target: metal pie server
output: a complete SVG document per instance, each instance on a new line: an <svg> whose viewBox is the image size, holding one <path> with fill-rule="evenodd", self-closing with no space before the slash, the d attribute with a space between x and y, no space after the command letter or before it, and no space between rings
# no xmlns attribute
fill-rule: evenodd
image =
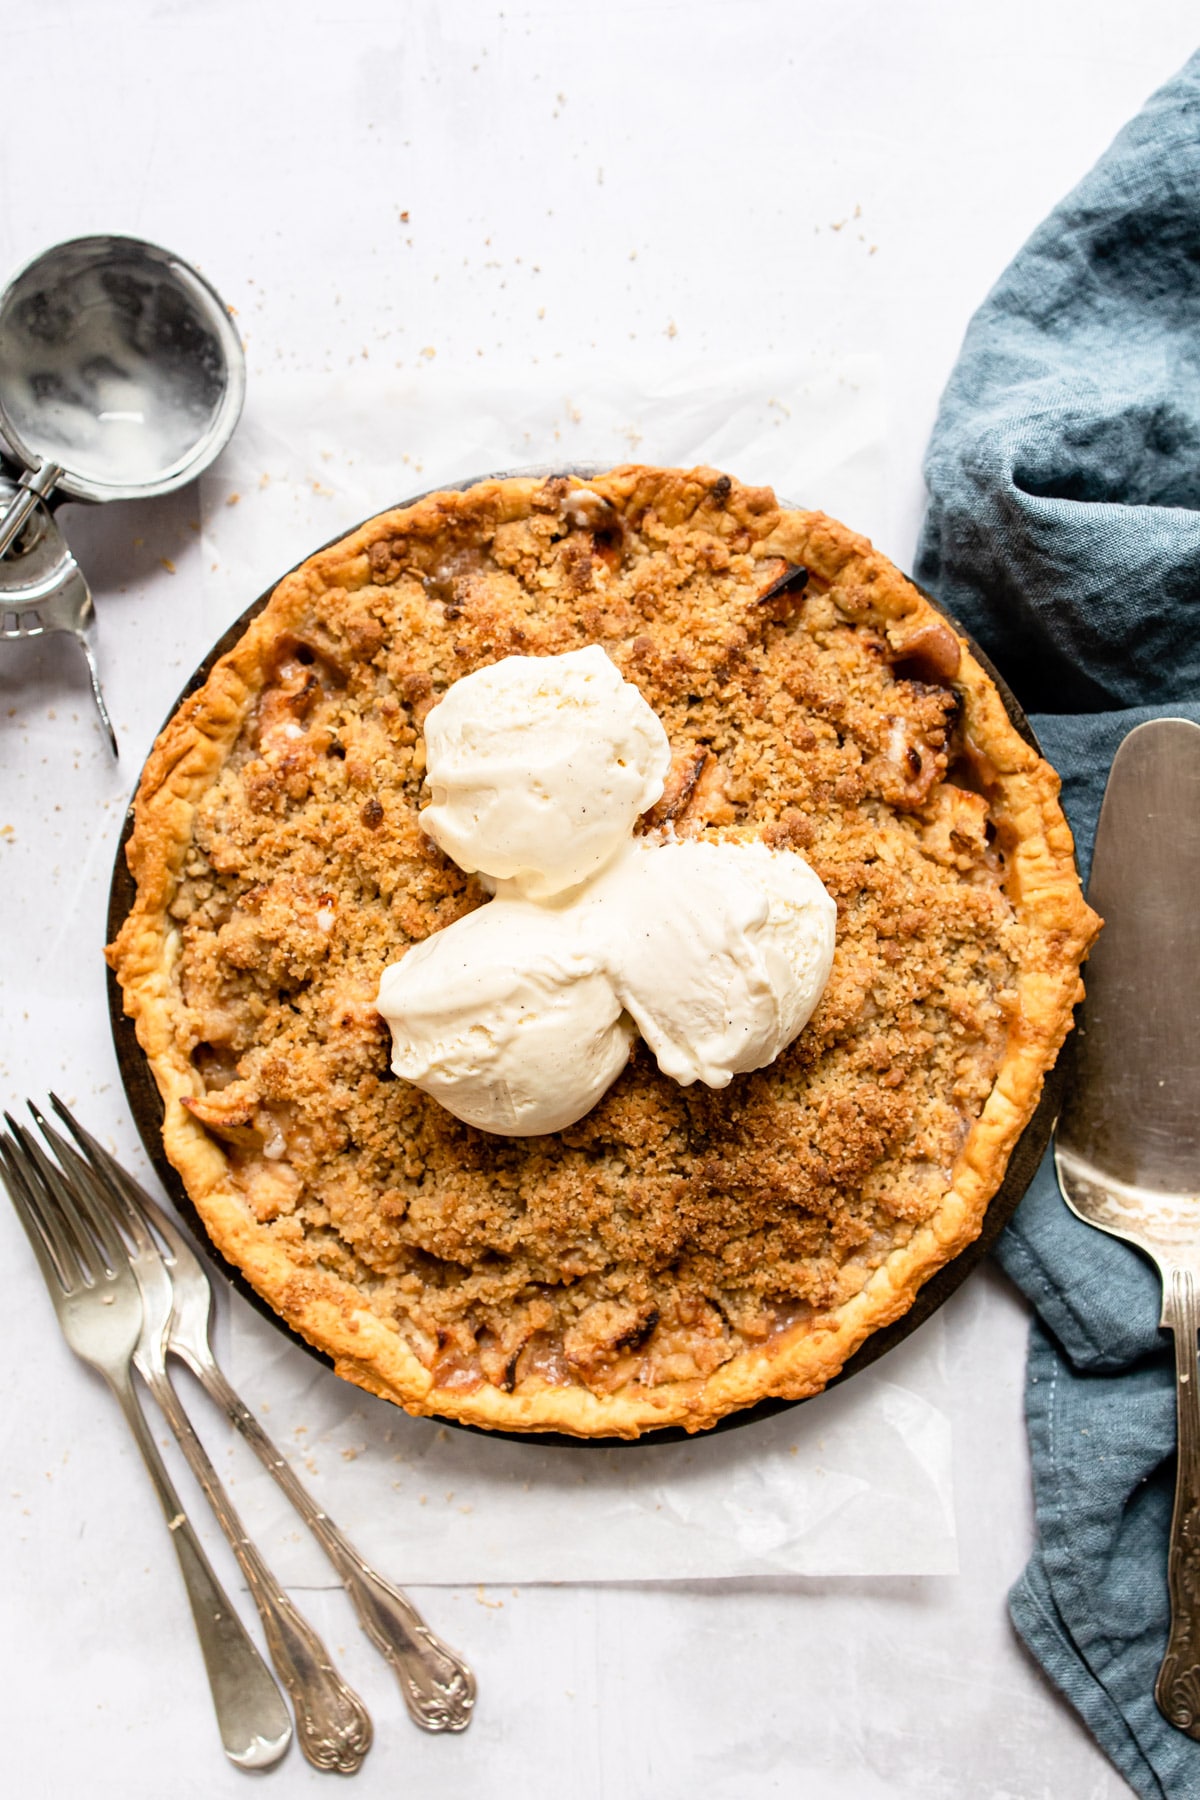
<svg viewBox="0 0 1200 1800"><path fill-rule="evenodd" d="M1168 1564L1171 1625L1154 1693L1159 1709L1175 1727L1200 1740L1200 1377L1197 1340L1200 1310L1200 727L1184 719L1147 722L1127 735L1114 759L1099 820L1088 899L1107 922L1087 967L1087 996L1069 1050L1065 1103L1058 1123L1055 1153L1059 1183L1066 1202L1083 1221L1134 1244L1155 1262L1163 1281L1162 1325L1174 1333L1178 1444L1176 1488Z"/></svg>

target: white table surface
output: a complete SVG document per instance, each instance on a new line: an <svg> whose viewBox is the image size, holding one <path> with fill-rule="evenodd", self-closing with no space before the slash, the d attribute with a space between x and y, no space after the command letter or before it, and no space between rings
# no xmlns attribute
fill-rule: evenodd
<svg viewBox="0 0 1200 1800"><path fill-rule="evenodd" d="M447 405L483 370L492 389L560 370L565 406L575 370L716 367L755 357L882 355L889 397L887 500L876 538L902 564L910 564L921 507L920 455L969 314L1027 234L1194 46L1194 9L1181 0L1065 0L986 7L949 0L730 0L494 3L415 0L233 4L231 0L6 0L0 12L0 276L55 239L112 229L167 243L201 266L237 311L254 380L369 365L446 384ZM465 1739L425 1740L401 1718L391 1682L335 1588L307 1589L303 1601L376 1715L378 1740L355 1794L603 1797L838 1793L847 1800L1110 1800L1128 1790L1018 1645L1003 1599L1031 1548L1029 1476L1021 1413L1026 1314L999 1274L985 1268L945 1308L960 1570L957 1576L421 1590L420 1603L477 1665L482 1699ZM88 1428L111 1404L34 1308L0 1308L1 1729L5 1791L24 1797L240 1795L248 1780L223 1764L172 1560L127 1443ZM106 760L69 650L0 656L0 1089L7 1105L58 1086L121 1145L134 1146L106 1029L101 898L127 792L169 698L206 646L193 492L171 501L64 516L98 599L106 687L123 746L119 771ZM16 1222L0 1207L6 1294L37 1279ZM267 1780L273 1793L315 1792L323 1781L293 1754ZM562 453L513 434L526 462ZM205 1532L220 1572L237 1585L225 1546Z"/></svg>

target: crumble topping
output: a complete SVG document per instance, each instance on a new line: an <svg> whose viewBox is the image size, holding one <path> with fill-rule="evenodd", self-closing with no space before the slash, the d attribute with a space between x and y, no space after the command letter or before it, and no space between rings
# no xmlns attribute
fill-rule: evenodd
<svg viewBox="0 0 1200 1800"><path fill-rule="evenodd" d="M245 1203L298 1267L328 1270L352 1285L448 1390L578 1384L598 1393L702 1378L739 1353L847 1300L937 1210L1004 1056L1025 932L1006 891L1005 828L989 800L991 777L960 719L955 633L927 620L909 635L872 608L870 590L822 566L819 514L811 570L763 551L775 504L767 490L739 490L735 509L718 479L685 519L550 479L516 519L485 499L458 508L452 527L396 533L346 563L340 586L315 590L308 620L278 644L264 690L200 807L169 913L180 931L176 1025L204 1091L184 1105L224 1144ZM665 793L644 824L710 840L747 835L803 852L839 906L834 972L810 1024L774 1064L719 1091L681 1087L659 1074L644 1045L603 1100L576 1126L549 1138L501 1139L471 1129L389 1072L389 1033L372 1005L384 965L487 898L419 829L425 712L457 677L507 654L551 655L599 643L664 721L674 755Z"/></svg>

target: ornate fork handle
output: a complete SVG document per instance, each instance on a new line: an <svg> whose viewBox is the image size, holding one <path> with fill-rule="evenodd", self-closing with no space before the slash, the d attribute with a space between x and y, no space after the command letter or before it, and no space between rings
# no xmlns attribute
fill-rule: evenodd
<svg viewBox="0 0 1200 1800"><path fill-rule="evenodd" d="M337 1570L366 1633L395 1670L407 1708L415 1723L431 1732L460 1732L469 1726L476 1695L475 1679L464 1661L438 1638L407 1598L371 1569L324 1511L317 1507L287 1462L232 1387L215 1361L196 1357L194 1345L185 1359L205 1388L245 1438L312 1531Z"/></svg>
<svg viewBox="0 0 1200 1800"><path fill-rule="evenodd" d="M371 1746L372 1734L369 1716L359 1699L333 1667L322 1642L280 1587L245 1530L167 1375L148 1367L143 1370L155 1399L159 1403L238 1560L262 1620L273 1662L293 1701L300 1744L306 1759L317 1768L354 1774Z"/></svg>
<svg viewBox="0 0 1200 1800"><path fill-rule="evenodd" d="M1176 1727L1194 1738L1200 1738L1200 1365L1198 1359L1200 1308L1195 1277L1190 1268L1175 1266L1165 1272L1162 1322L1171 1328L1175 1339L1178 1454L1175 1497L1168 1558L1168 1580L1171 1616L1167 1647L1155 1687L1155 1699L1164 1716Z"/></svg>
<svg viewBox="0 0 1200 1800"><path fill-rule="evenodd" d="M171 1533L202 1651L226 1756L242 1769L266 1768L277 1762L290 1744L291 1730L285 1706L271 1676L217 1580L164 1465L131 1381L109 1377L109 1384L134 1435Z"/></svg>

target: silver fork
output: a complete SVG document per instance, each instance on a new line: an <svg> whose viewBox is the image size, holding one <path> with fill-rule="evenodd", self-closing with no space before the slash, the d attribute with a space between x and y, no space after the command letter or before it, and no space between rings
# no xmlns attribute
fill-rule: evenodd
<svg viewBox="0 0 1200 1800"><path fill-rule="evenodd" d="M299 1743L307 1760L317 1768L351 1774L358 1769L372 1744L371 1720L361 1700L339 1675L324 1644L287 1595L248 1536L224 1486L195 1431L166 1369L166 1346L174 1305L171 1273L139 1214L116 1183L106 1181L49 1123L31 1101L30 1111L76 1192L83 1190L97 1212L106 1213L118 1232L143 1298L143 1326L133 1360L167 1419L232 1548L260 1614L273 1663L293 1701Z"/></svg>
<svg viewBox="0 0 1200 1800"><path fill-rule="evenodd" d="M134 1388L131 1362L142 1329L142 1298L125 1253L104 1215L95 1213L82 1195L77 1199L22 1127L5 1114L12 1136L0 1135L0 1173L31 1243L64 1334L71 1349L102 1376L114 1394L137 1443L166 1518L193 1613L226 1756L243 1769L267 1768L280 1759L291 1741L291 1722L278 1688L211 1567L158 1452Z"/></svg>
<svg viewBox="0 0 1200 1800"><path fill-rule="evenodd" d="M475 1679L468 1665L430 1629L410 1600L369 1566L324 1510L316 1506L288 1463L228 1381L216 1362L208 1339L213 1293L207 1272L169 1216L73 1116L57 1096L50 1095L54 1109L71 1132L87 1165L119 1191L160 1239L173 1282L174 1308L166 1349L182 1359L250 1445L306 1523L336 1569L367 1635L395 1670L408 1711L416 1724L431 1732L466 1730L470 1723L476 1695Z"/></svg>

